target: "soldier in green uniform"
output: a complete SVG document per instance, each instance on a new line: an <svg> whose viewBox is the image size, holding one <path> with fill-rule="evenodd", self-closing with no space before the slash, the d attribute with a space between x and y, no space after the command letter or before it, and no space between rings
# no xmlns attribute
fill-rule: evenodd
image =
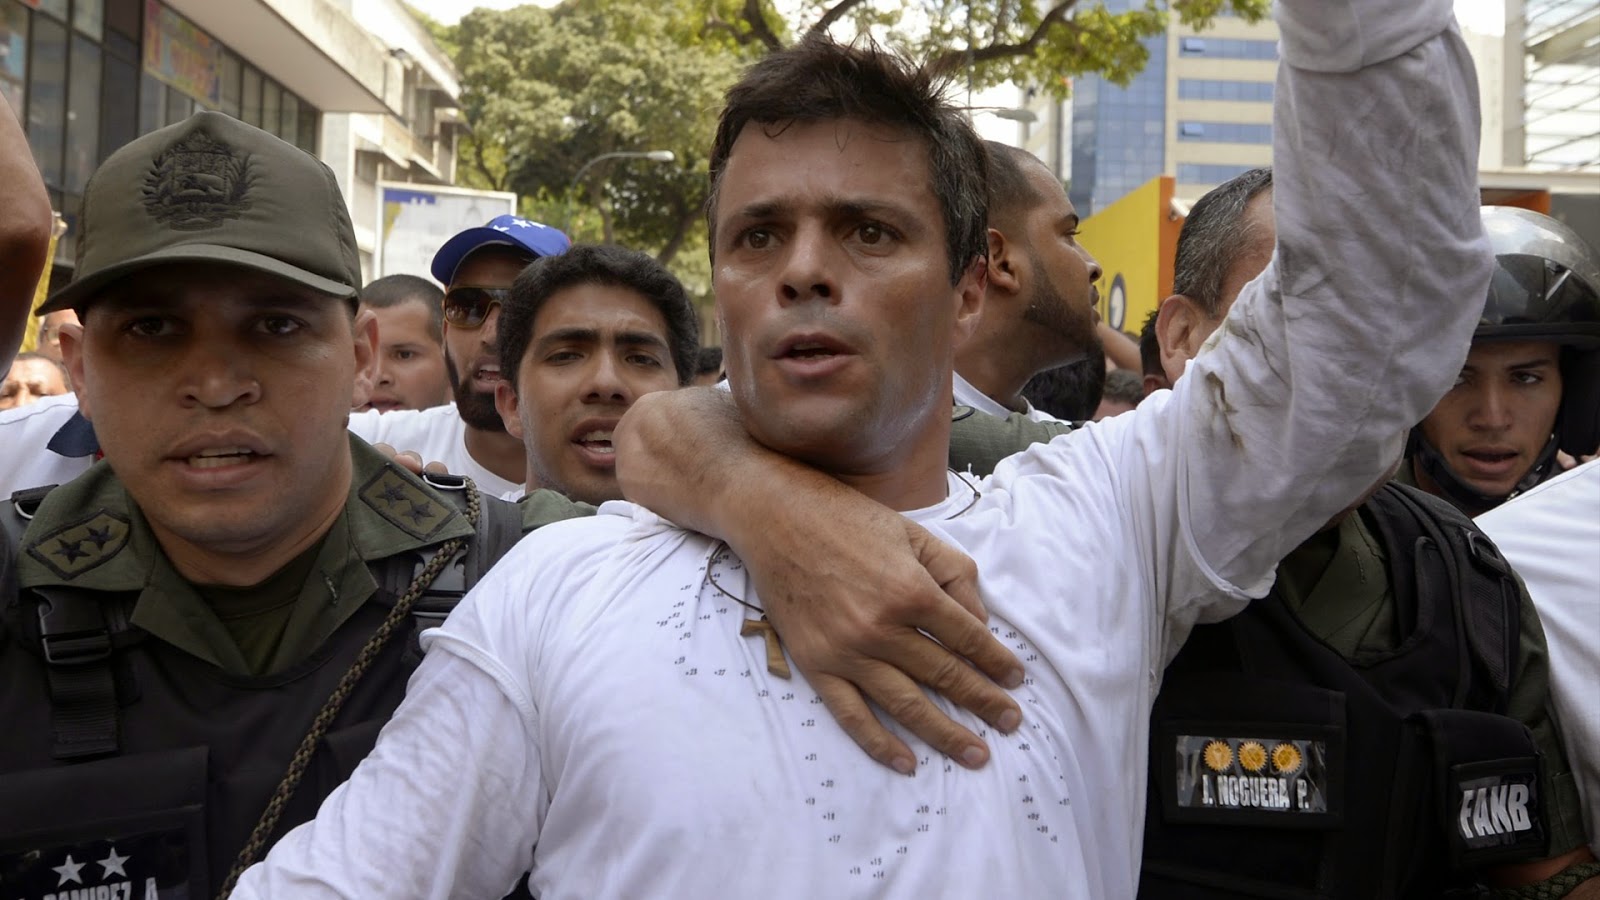
<svg viewBox="0 0 1600 900"><path fill-rule="evenodd" d="M355 312L360 273L354 232L331 171L309 154L225 115L207 112L139 139L111 156L88 184L79 235L77 277L39 310L75 309L83 323L62 336L83 413L93 424L106 457L80 478L52 490L27 492L5 508L20 592L6 595L0 645L0 716L9 734L0 744L0 897L33 897L84 890L139 897L210 896L230 882L228 873L307 817L365 754L400 699L416 658L415 632L443 618L460 594L529 527L589 510L545 491L516 506L483 497L463 479L419 479L347 432L346 417L371 386L377 344L373 314Z"/></svg>

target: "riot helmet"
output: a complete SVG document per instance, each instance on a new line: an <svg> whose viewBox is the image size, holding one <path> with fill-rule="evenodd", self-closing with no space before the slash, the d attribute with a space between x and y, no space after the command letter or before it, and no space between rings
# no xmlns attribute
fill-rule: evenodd
<svg viewBox="0 0 1600 900"><path fill-rule="evenodd" d="M1452 471L1440 451L1426 439L1419 423L1411 435L1411 456L1451 502L1467 510L1486 510L1554 475L1557 449L1577 457L1595 453L1600 444L1600 254L1567 226L1554 218L1515 207L1482 207L1482 221L1497 260L1480 320L1473 336L1473 345L1489 341L1544 341L1559 344L1563 392L1553 432L1527 473L1506 496L1489 496L1474 489Z"/></svg>

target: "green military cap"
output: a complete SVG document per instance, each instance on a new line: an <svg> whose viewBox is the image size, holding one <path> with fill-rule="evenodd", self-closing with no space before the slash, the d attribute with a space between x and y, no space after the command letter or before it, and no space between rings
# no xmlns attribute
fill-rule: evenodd
<svg viewBox="0 0 1600 900"><path fill-rule="evenodd" d="M115 152L98 168L86 186L77 239L77 277L38 308L38 314L75 307L115 281L150 266L178 262L204 262L228 264L275 275L337 298L354 298L361 280L357 245L348 212L331 169L310 154L270 134L222 113L206 111L137 139Z"/></svg>

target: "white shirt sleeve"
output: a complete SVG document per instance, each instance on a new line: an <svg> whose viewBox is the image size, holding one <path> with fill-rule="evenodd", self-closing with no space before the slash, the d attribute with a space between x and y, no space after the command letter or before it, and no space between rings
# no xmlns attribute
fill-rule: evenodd
<svg viewBox="0 0 1600 900"><path fill-rule="evenodd" d="M1128 531L1115 537L1155 564L1148 584L1168 633L1231 614L1270 587L1276 562L1380 479L1400 452L1404 435L1452 384L1465 358L1494 262L1481 225L1477 184L1478 114L1473 64L1454 26L1449 0L1284 0L1276 5L1284 39L1274 123L1276 254L1262 275L1246 286L1212 341L1169 395L1155 394L1136 410L1011 462L1014 475L1060 468L1053 449L1074 440L1097 442Z"/></svg>
<svg viewBox="0 0 1600 900"><path fill-rule="evenodd" d="M534 847L548 803L541 782L537 715L526 693L504 667L474 644L472 637L483 625L465 602L449 619L455 633L445 638L435 628L429 651L408 685L406 699L382 733L375 749L346 782L327 798L315 819L295 829L278 842L264 861L245 872L233 896L239 898L405 897L410 898L496 898L504 896L532 865Z"/></svg>

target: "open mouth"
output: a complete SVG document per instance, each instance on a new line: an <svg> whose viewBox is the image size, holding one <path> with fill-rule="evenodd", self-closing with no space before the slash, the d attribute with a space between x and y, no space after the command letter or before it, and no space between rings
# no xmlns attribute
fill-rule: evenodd
<svg viewBox="0 0 1600 900"><path fill-rule="evenodd" d="M486 363L473 370L472 377L478 381L491 383L499 381L501 377L500 367L496 364Z"/></svg>
<svg viewBox="0 0 1600 900"><path fill-rule="evenodd" d="M594 429L579 435L574 442L583 448L595 454L612 455L616 452L613 443L613 431L604 429Z"/></svg>
<svg viewBox="0 0 1600 900"><path fill-rule="evenodd" d="M186 457L185 462L191 467L203 469L212 469L249 463L260 457L256 452L244 447L206 449L197 454Z"/></svg>

